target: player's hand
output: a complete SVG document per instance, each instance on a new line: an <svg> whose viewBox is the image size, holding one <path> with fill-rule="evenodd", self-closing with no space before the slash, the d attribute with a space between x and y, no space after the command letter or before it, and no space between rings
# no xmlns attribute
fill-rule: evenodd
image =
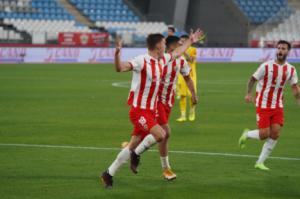
<svg viewBox="0 0 300 199"><path fill-rule="evenodd" d="M254 103L254 100L252 94L246 94L245 98L245 102L248 103Z"/></svg>
<svg viewBox="0 0 300 199"><path fill-rule="evenodd" d="M198 97L196 96L192 96L192 104L195 105L198 103Z"/></svg>
<svg viewBox="0 0 300 199"><path fill-rule="evenodd" d="M192 28L189 36L191 40L192 43L196 43L197 42L202 38L204 34L202 30L199 28L194 32Z"/></svg>
<svg viewBox="0 0 300 199"><path fill-rule="evenodd" d="M122 47L122 40L118 35L115 40L115 49L116 47L115 53L116 55L119 54Z"/></svg>

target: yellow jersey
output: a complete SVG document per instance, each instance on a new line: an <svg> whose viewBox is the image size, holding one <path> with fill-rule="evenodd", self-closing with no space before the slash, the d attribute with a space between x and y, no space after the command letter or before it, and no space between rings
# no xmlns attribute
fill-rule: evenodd
<svg viewBox="0 0 300 199"><path fill-rule="evenodd" d="M189 47L186 51L185 53L189 55L188 56L194 59L193 63L188 61L188 63L190 67L191 71L190 70L190 75L193 81L196 92L197 92L197 86L196 69L196 63L197 49L194 47ZM187 96L185 95L191 96L190 91L189 91L184 79L182 75L180 73L178 77L177 88L177 93L178 95Z"/></svg>
<svg viewBox="0 0 300 199"><path fill-rule="evenodd" d="M196 65L197 49L194 47L190 47L186 50L186 54L190 55L188 56L194 59L194 60L195 61L191 62L188 61L189 67L190 65L191 70L190 74L192 79L194 80L195 79L196 81Z"/></svg>

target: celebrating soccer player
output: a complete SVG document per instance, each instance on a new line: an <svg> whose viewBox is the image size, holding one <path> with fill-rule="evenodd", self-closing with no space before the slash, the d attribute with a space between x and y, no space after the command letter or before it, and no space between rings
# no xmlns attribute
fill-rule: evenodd
<svg viewBox="0 0 300 199"><path fill-rule="evenodd" d="M192 101L195 106L198 100L195 92L194 85L193 81L190 76L190 68L187 62L183 56L181 56L168 63L163 67L162 80L160 84L158 96L158 103L157 107L158 113L157 121L160 126L166 131L166 135L162 142L159 143L160 157L163 170L163 174L164 178L168 180L172 180L176 178L176 175L171 169L168 156L168 141L170 134L170 128L168 123L170 112L171 114L171 109L174 103L174 98L177 80L179 73L183 76L185 82L191 93L192 97ZM172 53L175 49L179 47L179 42L180 38L176 36L168 36L166 39L167 53Z"/></svg>
<svg viewBox="0 0 300 199"><path fill-rule="evenodd" d="M157 142L161 142L164 138L166 133L162 127L156 122L156 110L158 97L157 96L162 75L163 70L160 59L164 59L165 65L177 58L193 43L197 42L202 33L199 29L195 32L191 32L190 37L183 45L177 48L171 53L165 53L165 40L163 35L159 34L150 34L147 39L148 54L141 55L128 62L121 62L120 55L122 44L121 40L116 40L115 63L116 72L123 72L132 71L133 73L131 86L128 103L131 107L129 114L134 128L130 142L118 155L107 171L103 172L101 178L104 183L106 188L112 187L113 183L113 177L119 168L130 158L130 167L133 173L137 173L137 167L138 167L141 154Z"/></svg>
<svg viewBox="0 0 300 199"><path fill-rule="evenodd" d="M195 105L192 100L192 95L187 85L183 76L179 74L177 85L178 83L177 94L181 100L179 102L181 115L177 120L178 122L182 122L186 121L187 98L188 96L189 100L188 101L190 106L189 113L189 121L194 121L195 119ZM190 46L184 54L185 59L187 60L189 65L191 69L190 75L193 81L194 85L195 91L197 90L197 80L196 67L196 63L197 49L194 47ZM188 35L182 35L180 39L183 44L189 37Z"/></svg>
<svg viewBox="0 0 300 199"><path fill-rule="evenodd" d="M283 97L283 91L287 82L291 85L292 91L296 99L299 106L300 106L300 89L298 85L298 79L295 67L288 63L286 59L291 48L291 43L282 40L277 43L276 59L274 60L263 63L252 76L248 82L247 93L244 100L248 103L253 102L252 89L256 81L258 81L256 88L256 99L255 103L256 107L257 125L259 129L253 130L245 130L239 140L239 146L244 149L247 139L265 140L261 153L255 165L255 168L263 170L268 170L270 169L263 164L271 153L275 146L279 137L281 129L284 124Z"/></svg>

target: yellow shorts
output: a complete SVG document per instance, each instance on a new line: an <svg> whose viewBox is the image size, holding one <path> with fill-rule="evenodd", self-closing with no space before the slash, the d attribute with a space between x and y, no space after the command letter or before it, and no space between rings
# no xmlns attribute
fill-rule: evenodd
<svg viewBox="0 0 300 199"><path fill-rule="evenodd" d="M177 84L177 92L178 92L177 94L181 96L187 96L191 97L191 93L190 92L182 75L179 74ZM194 85L195 91L197 94L197 86L196 77L194 77L192 78Z"/></svg>

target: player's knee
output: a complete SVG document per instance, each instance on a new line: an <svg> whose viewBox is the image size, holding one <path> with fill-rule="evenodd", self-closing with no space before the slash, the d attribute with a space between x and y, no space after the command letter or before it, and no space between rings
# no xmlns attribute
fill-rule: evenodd
<svg viewBox="0 0 300 199"><path fill-rule="evenodd" d="M270 136L270 132L269 129L264 129L259 131L259 136L261 140L265 140L266 139Z"/></svg>
<svg viewBox="0 0 300 199"><path fill-rule="evenodd" d="M269 137L274 140L277 140L280 136L280 135L279 131L272 131Z"/></svg>
<svg viewBox="0 0 300 199"><path fill-rule="evenodd" d="M155 134L155 136L154 136L157 142L161 142L162 141L166 138L166 134L164 130L162 128L161 131Z"/></svg>

